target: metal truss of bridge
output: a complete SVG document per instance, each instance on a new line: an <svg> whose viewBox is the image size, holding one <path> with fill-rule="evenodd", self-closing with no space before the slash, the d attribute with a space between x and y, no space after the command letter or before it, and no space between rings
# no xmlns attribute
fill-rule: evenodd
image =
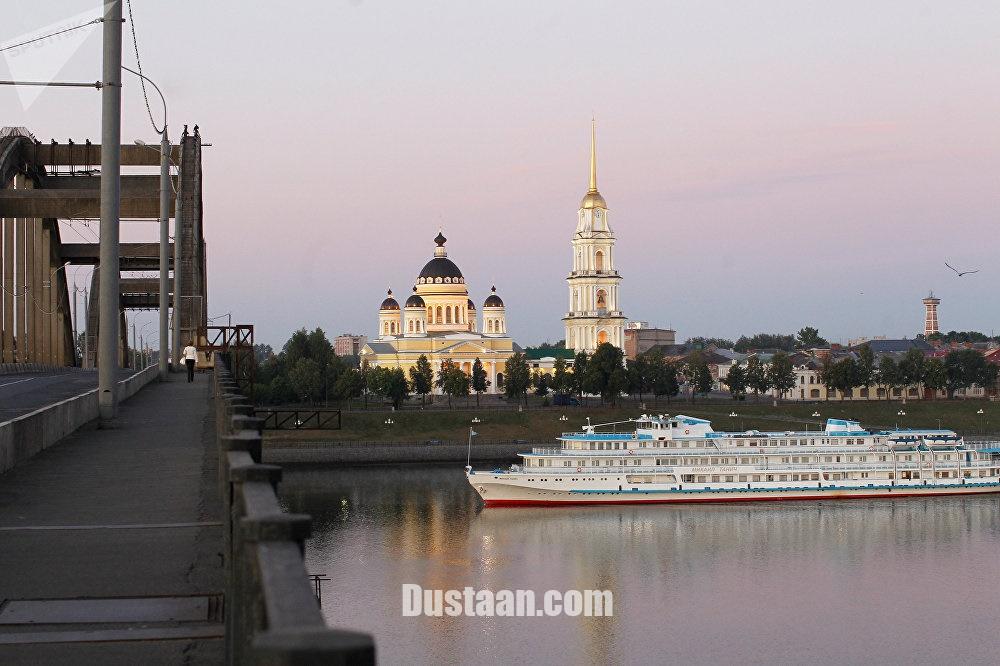
<svg viewBox="0 0 1000 666"><path fill-rule="evenodd" d="M94 367L96 358L99 304L98 271L94 270L89 293L87 332L88 359L76 351L66 268L75 265L98 265L99 245L95 230L93 242L65 242L60 222L99 220L101 146L89 142L41 143L24 128L5 128L0 134L0 360L4 363L34 363L50 365ZM192 134L185 128L179 144L172 146L170 159L177 172L171 179L176 196L171 202L175 241L170 248L170 304L180 324L179 340L172 341L174 359L178 342L195 340L207 319L206 248L203 236L201 138L196 125ZM149 225L151 242L120 243L120 310L119 345L121 366L128 366L131 359L124 322L125 310L159 308L159 245L155 225ZM121 163L127 172L121 176L121 219L126 220L159 220L159 148L143 145L121 145ZM180 294L173 293L177 275L180 279ZM132 167L149 167L144 174Z"/></svg>

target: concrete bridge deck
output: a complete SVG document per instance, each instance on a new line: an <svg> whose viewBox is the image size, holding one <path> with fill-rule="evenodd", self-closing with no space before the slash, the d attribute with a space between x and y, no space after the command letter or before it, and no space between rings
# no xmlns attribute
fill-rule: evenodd
<svg viewBox="0 0 1000 666"><path fill-rule="evenodd" d="M224 657L221 597L223 590L223 530L221 526L214 416L208 375L198 375L194 384L186 384L183 375L171 375L168 381L152 383L122 405L115 430L82 429L0 477L0 664L86 664L223 663Z"/></svg>
<svg viewBox="0 0 1000 666"><path fill-rule="evenodd" d="M11 374L0 374L0 422L17 417L96 388L97 384L97 371L72 368L67 370ZM133 374L134 370L123 368L118 370L117 379L122 380Z"/></svg>

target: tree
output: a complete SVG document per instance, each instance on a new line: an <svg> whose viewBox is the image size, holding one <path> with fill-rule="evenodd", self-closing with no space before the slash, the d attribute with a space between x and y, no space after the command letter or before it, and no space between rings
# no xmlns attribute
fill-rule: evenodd
<svg viewBox="0 0 1000 666"><path fill-rule="evenodd" d="M359 369L349 368L340 375L332 389L333 394L335 399L339 401L350 400L361 396L364 389L364 381Z"/></svg>
<svg viewBox="0 0 1000 666"><path fill-rule="evenodd" d="M944 364L946 376L946 388L949 399L953 398L955 390L965 389L974 385L984 387L991 386L996 380L998 367L987 362L984 356L979 352L973 349L960 349L949 352L944 359Z"/></svg>
<svg viewBox="0 0 1000 666"><path fill-rule="evenodd" d="M488 390L490 385L487 374L480 359L476 358L472 368L471 383L471 389L477 394L477 408L480 404L480 396Z"/></svg>
<svg viewBox="0 0 1000 666"><path fill-rule="evenodd" d="M417 360L416 364L409 368L410 381L413 392L421 396L421 406L425 404L426 395L432 391L434 384L434 374L433 369L426 355L421 354Z"/></svg>
<svg viewBox="0 0 1000 666"><path fill-rule="evenodd" d="M627 368L628 384L628 389L629 393L637 393L640 401L642 401L644 393L648 392L652 380L650 363L648 359L645 355L639 355L633 360L628 362Z"/></svg>
<svg viewBox="0 0 1000 666"><path fill-rule="evenodd" d="M461 397L469 395L470 387L470 380L468 375L457 365L449 359L442 362L441 368L435 381L435 386L448 396L448 402L449 410L452 406L452 397Z"/></svg>
<svg viewBox="0 0 1000 666"><path fill-rule="evenodd" d="M601 343L597 348L594 353L588 361L585 380L587 392L594 393L599 393L604 401L611 401L612 407L616 405L618 397L628 388L628 379L624 369L624 354L621 349L609 343ZM611 377L619 370L620 376Z"/></svg>
<svg viewBox="0 0 1000 666"><path fill-rule="evenodd" d="M274 357L274 352L271 345L259 343L254 345L254 354L255 360L258 365ZM80 348L82 351L82 342Z"/></svg>
<svg viewBox="0 0 1000 666"><path fill-rule="evenodd" d="M565 359L561 357L557 357L554 364L554 370L551 383L552 390L556 393L562 393L572 391L572 376L568 373Z"/></svg>
<svg viewBox="0 0 1000 666"><path fill-rule="evenodd" d="M829 369L825 372L825 382L828 388L841 391L841 398L844 399L848 393L852 393L854 388L861 385L860 380L860 375L856 361L850 357L846 357L832 364Z"/></svg>
<svg viewBox="0 0 1000 666"><path fill-rule="evenodd" d="M391 401L395 409L399 409L403 401L407 399L408 395L408 384L405 373L402 369L398 368L385 368L385 372L381 383L382 393L385 397Z"/></svg>
<svg viewBox="0 0 1000 666"><path fill-rule="evenodd" d="M696 336L686 340L685 344L692 348L703 350L713 346L717 348L727 349L731 349L736 345L733 341L728 339L711 337L704 337Z"/></svg>
<svg viewBox="0 0 1000 666"><path fill-rule="evenodd" d="M747 378L745 369L740 364L734 364L730 369L724 381L728 387L732 398L736 400L744 400L746 395L747 385Z"/></svg>
<svg viewBox="0 0 1000 666"><path fill-rule="evenodd" d="M945 389L948 381L947 372L943 361L939 358L927 358L924 363L921 377L924 387L932 392L932 397L936 397L937 392Z"/></svg>
<svg viewBox="0 0 1000 666"><path fill-rule="evenodd" d="M829 346L829 342L820 336L817 328L806 326L799 330L796 336L796 346L800 348L809 349Z"/></svg>
<svg viewBox="0 0 1000 666"><path fill-rule="evenodd" d="M317 399L322 390L323 382L320 365L311 358L300 358L288 373L288 380L299 402L307 402L311 404Z"/></svg>
<svg viewBox="0 0 1000 666"><path fill-rule="evenodd" d="M790 335L771 333L758 333L750 337L742 336L736 341L733 349L741 353L746 353L752 350L774 349L786 351L793 351L795 346L795 337Z"/></svg>
<svg viewBox="0 0 1000 666"><path fill-rule="evenodd" d="M504 385L504 391L506 396L519 401L523 398L527 405L527 400L526 395L531 383L530 370L524 353L514 353L508 359L505 365L506 374Z"/></svg>
<svg viewBox="0 0 1000 666"><path fill-rule="evenodd" d="M796 375L793 364L788 355L782 352L778 352L773 355L767 374L769 385L775 389L779 398L783 398L787 392L791 391L796 386Z"/></svg>
<svg viewBox="0 0 1000 666"><path fill-rule="evenodd" d="M770 384L765 367L758 356L755 355L748 358L746 372L746 384L754 392L755 396L758 400L760 395L768 390Z"/></svg>
<svg viewBox="0 0 1000 666"><path fill-rule="evenodd" d="M582 400L584 393L584 389L589 358L586 352L582 351L577 353L574 359L574 366L572 376L572 391L576 393Z"/></svg>
<svg viewBox="0 0 1000 666"><path fill-rule="evenodd" d="M898 364L898 373L901 384L905 386L913 386L921 384L924 379L924 371L926 358L922 350L915 348L910 348L904 355Z"/></svg>
<svg viewBox="0 0 1000 666"><path fill-rule="evenodd" d="M876 362L873 351L869 344L864 344L858 349L857 372L858 385L868 389L870 385L876 381Z"/></svg>
<svg viewBox="0 0 1000 666"><path fill-rule="evenodd" d="M688 358L686 371L691 387L691 397L692 403L697 394L707 395L711 391L713 384L713 379L709 368L700 352L696 352Z"/></svg>
<svg viewBox="0 0 1000 666"><path fill-rule="evenodd" d="M531 383L534 388L534 393L536 396L543 397L549 394L550 386L550 376L546 373L538 371L534 371L532 375Z"/></svg>
<svg viewBox="0 0 1000 666"><path fill-rule="evenodd" d="M651 389L654 395L658 398L663 396L667 397L668 405L671 398L677 396L680 391L680 384L678 380L678 369L675 364L661 357L655 361L653 367L653 377Z"/></svg>
<svg viewBox="0 0 1000 666"><path fill-rule="evenodd" d="M876 375L877 377L876 383L882 385L886 392L886 397L889 401L892 389L905 385L905 381L899 367L892 357L888 356L883 356L879 361Z"/></svg>

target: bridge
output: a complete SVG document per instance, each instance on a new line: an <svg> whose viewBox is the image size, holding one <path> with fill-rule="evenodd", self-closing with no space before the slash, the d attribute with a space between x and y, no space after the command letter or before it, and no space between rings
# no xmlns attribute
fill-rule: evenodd
<svg viewBox="0 0 1000 666"><path fill-rule="evenodd" d="M254 377L253 325L208 326L208 273L202 201L202 138L196 125L168 149L171 162L169 217L173 219L174 239L168 246L166 305L173 320L170 357L178 359L181 343L196 339L203 370L192 384L132 354L124 321L127 310L161 308L161 279L148 274L161 268L161 239L118 244L117 326L112 380L116 417L106 420L96 369L100 349L101 271L94 270L85 307L85 332L76 331L66 268L100 265L100 244L66 241L63 224L97 219L101 212L101 145L79 140L41 142L24 128L0 131L0 592L0 663L374 664L375 647L370 635L327 628L303 561L304 543L310 533L311 517L282 512L276 492L282 469L261 463L262 419L255 416L250 398ZM160 166L160 151L139 145L120 145L121 164L134 168L120 178L120 218L157 221L161 215L161 177L141 170ZM326 593L327 603L343 603L332 590Z"/></svg>
<svg viewBox="0 0 1000 666"><path fill-rule="evenodd" d="M96 266L100 258L99 243L64 242L59 222L87 222L100 217L101 147L86 140L42 143L24 128L5 128L0 134L0 277L3 287L0 302L0 362L95 368L99 340L100 272L93 271L86 310L86 342L80 350L75 343L66 267L75 265ZM207 321L207 272L202 201L202 139L196 125L193 132L184 131L178 144L170 146L170 158L177 172L169 178L176 197L171 197L168 216L174 220L174 242L168 245L168 302L174 322L172 358L178 358L180 341L197 339ZM126 367L132 364L125 321L126 310L159 308L159 280L141 274L159 270L159 240L155 237L148 242L119 244L119 364ZM129 173L120 177L121 218L156 221L160 216L160 174ZM121 145L121 164L135 169L160 167L160 150L143 145Z"/></svg>

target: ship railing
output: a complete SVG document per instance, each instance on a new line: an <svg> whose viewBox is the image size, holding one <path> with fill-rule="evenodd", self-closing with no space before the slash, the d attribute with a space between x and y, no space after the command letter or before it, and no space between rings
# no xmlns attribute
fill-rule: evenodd
<svg viewBox="0 0 1000 666"><path fill-rule="evenodd" d="M806 470L811 471L832 469L841 470L849 469L862 470L890 470L894 468L891 461L876 463L845 462L827 463L789 463L762 465L757 465L756 469L767 470ZM930 469L934 467L941 469L959 469L984 468L996 466L996 462L978 460L969 462L949 460L935 460L933 466L931 460L928 458L923 461L899 461L894 465L898 469Z"/></svg>

